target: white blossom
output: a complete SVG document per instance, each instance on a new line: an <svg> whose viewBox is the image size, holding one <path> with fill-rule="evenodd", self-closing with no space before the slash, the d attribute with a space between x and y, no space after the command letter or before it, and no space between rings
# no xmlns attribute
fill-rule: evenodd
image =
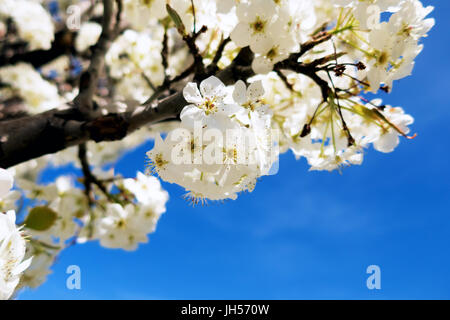
<svg viewBox="0 0 450 320"><path fill-rule="evenodd" d="M435 23L435 19L431 18L424 19L435 9L431 6L423 7L423 4L418 0L407 0L402 3L399 11L393 14L390 20L390 24L394 30L402 35L406 38L412 37L413 39L417 40L422 37L425 37Z"/></svg>
<svg viewBox="0 0 450 320"><path fill-rule="evenodd" d="M99 236L101 245L107 248L121 248L125 250L136 250L139 243L147 243L148 241L147 234L154 231L155 226L159 216L153 209L154 208L144 206L139 208L130 203L124 206L117 203L112 204L108 204L105 212L106 216L99 221Z"/></svg>
<svg viewBox="0 0 450 320"><path fill-rule="evenodd" d="M128 21L138 30L144 29L150 25L152 19L160 19L164 18L167 14L164 0L124 0L124 3L123 3L125 15Z"/></svg>
<svg viewBox="0 0 450 320"><path fill-rule="evenodd" d="M17 227L15 223L16 217L14 211L9 211L6 213L0 213L0 300L9 299L13 294L19 282L21 275L25 269L27 269L31 262L31 259L24 260L25 251L26 245L20 228Z"/></svg>
<svg viewBox="0 0 450 320"><path fill-rule="evenodd" d="M19 283L18 288L28 287L31 288L36 288L43 284L47 279L48 275L51 274L51 267L55 261L55 257L58 252L51 252L41 250L36 252L30 244L27 249L27 256L29 256L28 252L33 252L33 257L30 266L25 270Z"/></svg>
<svg viewBox="0 0 450 320"><path fill-rule="evenodd" d="M46 50L50 49L54 36L54 28L52 20L49 14L38 1L26 0L2 0L0 3L0 17L5 16L9 16L13 19L17 26L20 37L29 43L29 50L43 49Z"/></svg>
<svg viewBox="0 0 450 320"><path fill-rule="evenodd" d="M412 39L406 40L397 34L391 33L389 24L384 22L375 29L370 32L369 37L370 44L373 49L373 55L369 61L369 69L367 73L367 77L370 83L373 92L377 91L382 83L391 89L393 81L403 78L410 75L414 66L414 59L422 51L422 46Z"/></svg>
<svg viewBox="0 0 450 320"><path fill-rule="evenodd" d="M268 174L271 166L278 154L273 154L271 135L271 120L267 108L260 103L260 98L264 91L261 82L252 83L248 89L242 81L237 83L235 88L227 88L218 78L212 77L201 82L199 91L196 84L190 82L184 89L185 100L194 104L186 106L181 113L182 127L184 135L178 136L179 131L175 130L169 133L165 140L157 138L155 142L155 146L148 154L154 170L163 180L182 185L188 191L188 195L195 203L210 200L236 199L237 193L248 190L252 191L259 177ZM202 132L198 135L197 128ZM185 160L180 162L178 158Z"/></svg>
<svg viewBox="0 0 450 320"><path fill-rule="evenodd" d="M227 94L225 86L218 78L212 76L200 83L200 91L195 83L188 83L184 89L183 94L186 101L192 104L186 106L182 111L180 117L183 123L193 129L196 121L201 126L224 129L232 128L233 124L230 120L230 116L234 114L240 110L238 106L233 104L228 104L224 101Z"/></svg>
<svg viewBox="0 0 450 320"><path fill-rule="evenodd" d="M148 206L152 206L156 209L156 214L162 214L165 210L165 204L168 199L168 193L161 188L161 184L157 178L152 176L148 176L140 172L138 172L135 179L123 179L123 186L134 195L138 203Z"/></svg>
<svg viewBox="0 0 450 320"><path fill-rule="evenodd" d="M93 22L86 22L81 25L79 32L78 30L77 36L75 40L75 47L77 51L82 52L86 50L90 47L96 44L99 38L102 31L102 28L100 24Z"/></svg>
<svg viewBox="0 0 450 320"><path fill-rule="evenodd" d="M62 100L58 93L56 86L45 80L42 77L30 64L24 63L20 63L0 68L0 78L2 82L10 84L18 92L19 96L23 99L27 106L27 112L34 114L49 110L61 104Z"/></svg>

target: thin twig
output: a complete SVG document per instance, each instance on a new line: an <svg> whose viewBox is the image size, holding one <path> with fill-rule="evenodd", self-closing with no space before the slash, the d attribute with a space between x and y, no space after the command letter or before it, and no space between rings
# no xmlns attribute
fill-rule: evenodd
<svg viewBox="0 0 450 320"><path fill-rule="evenodd" d="M228 36L227 38L221 40L214 57L211 63L208 67L207 73L209 74L213 74L217 72L218 70L218 63L222 57L223 53L224 50L226 46L231 40Z"/></svg>
<svg viewBox="0 0 450 320"><path fill-rule="evenodd" d="M94 197L92 193L92 185L97 186L108 199L114 202L116 200L112 194L108 192L108 191L104 184L99 180L97 178L92 172L87 158L87 148L85 143L81 143L78 148L78 156L81 164L84 177L85 192L87 196L89 203L92 204L94 203Z"/></svg>
<svg viewBox="0 0 450 320"><path fill-rule="evenodd" d="M168 58L169 54L168 41L168 29L166 28L165 27L163 39L162 43L163 45L161 52L162 65L164 70L164 83L167 83L169 79L167 71L168 69Z"/></svg>
<svg viewBox="0 0 450 320"><path fill-rule="evenodd" d="M116 37L119 35L121 28L121 20L123 8L123 4L122 0L115 0L117 5L117 10L115 20L115 24L113 34L114 37Z"/></svg>
<svg viewBox="0 0 450 320"><path fill-rule="evenodd" d="M283 82L288 89L293 92L295 92L295 90L292 84L289 82L287 77L283 74L281 70L277 69L275 69L275 71L279 77Z"/></svg>
<svg viewBox="0 0 450 320"><path fill-rule="evenodd" d="M83 114L88 118L92 117L92 114L94 110L93 97L97 87L97 83L101 72L103 68L104 57L109 45L111 38L111 23L114 9L113 0L103 0L104 8L102 23L102 31L99 40L93 48L91 62L87 70L83 72L80 78L80 84L79 93L74 102L82 114Z"/></svg>

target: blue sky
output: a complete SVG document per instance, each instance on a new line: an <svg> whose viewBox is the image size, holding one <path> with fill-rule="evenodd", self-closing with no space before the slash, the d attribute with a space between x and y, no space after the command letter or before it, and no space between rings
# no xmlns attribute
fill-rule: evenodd
<svg viewBox="0 0 450 320"><path fill-rule="evenodd" d="M236 201L192 207L182 198L184 191L179 186L164 184L171 197L168 206L148 244L140 246L136 252L102 249L97 242L74 246L63 252L46 283L36 290L22 292L19 299L450 299L450 214L450 170L449 162L450 112L448 98L450 87L449 45L448 36L450 29L450 1L422 1L436 7L433 15L438 23L424 42L425 48L417 60L413 76L399 81L390 95L382 94L385 103L402 107L417 119L411 130L419 135L414 141L404 140L394 153L382 154L368 149L363 165L346 168L342 173L310 172L304 160L296 161L290 153L281 156L279 174L263 178L253 193L241 195ZM145 153L151 147L149 143L122 157L115 169L127 176L134 176L137 170L143 170ZM81 266L82 290L66 290L66 268L73 264ZM366 268L373 263L381 268L381 290L368 290L366 286ZM57 172L49 171L44 179L52 179Z"/></svg>

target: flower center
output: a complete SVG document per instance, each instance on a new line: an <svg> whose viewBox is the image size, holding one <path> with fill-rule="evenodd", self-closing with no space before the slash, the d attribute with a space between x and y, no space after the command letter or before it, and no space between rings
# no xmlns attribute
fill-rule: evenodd
<svg viewBox="0 0 450 320"><path fill-rule="evenodd" d="M263 33L266 25L266 21L263 20L258 16L254 22L250 24L250 27L253 29L254 33Z"/></svg>
<svg viewBox="0 0 450 320"><path fill-rule="evenodd" d="M384 65L388 62L389 56L389 54L387 52L383 51L383 53L382 51L378 57L378 64L380 65Z"/></svg>
<svg viewBox="0 0 450 320"><path fill-rule="evenodd" d="M228 149L224 148L223 147L224 158L224 162L231 162L235 164L237 163L238 157L238 151L236 147Z"/></svg>
<svg viewBox="0 0 450 320"><path fill-rule="evenodd" d="M151 6L154 1L155 0L142 0L143 4L148 7L152 7Z"/></svg>
<svg viewBox="0 0 450 320"><path fill-rule="evenodd" d="M117 227L120 228L124 227L125 225L125 221L121 219L121 221L120 219L117 223Z"/></svg>
<svg viewBox="0 0 450 320"><path fill-rule="evenodd" d="M275 46L273 47L267 52L266 57L271 60L273 60L278 54L278 46Z"/></svg>
<svg viewBox="0 0 450 320"><path fill-rule="evenodd" d="M155 156L154 164L155 164L157 168L161 168L165 166L167 163L168 165L168 161L165 161L163 158L161 153L160 153Z"/></svg>
<svg viewBox="0 0 450 320"><path fill-rule="evenodd" d="M211 99L209 98L205 98L205 100L201 106L199 106L205 110L205 114L208 115L217 111L217 107L215 102L215 98Z"/></svg>

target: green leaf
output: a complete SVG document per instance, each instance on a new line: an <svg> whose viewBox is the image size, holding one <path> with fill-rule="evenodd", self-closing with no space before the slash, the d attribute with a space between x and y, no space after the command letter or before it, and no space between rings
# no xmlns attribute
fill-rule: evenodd
<svg viewBox="0 0 450 320"><path fill-rule="evenodd" d="M39 231L43 231L47 230L52 227L55 222L57 218L57 213L48 207L43 206L33 207L29 213L25 221L25 224L27 228Z"/></svg>
<svg viewBox="0 0 450 320"><path fill-rule="evenodd" d="M183 23L181 18L175 10L168 4L166 4L166 9L173 22L174 22L179 33L184 36L185 34L186 36L186 29L184 24Z"/></svg>

